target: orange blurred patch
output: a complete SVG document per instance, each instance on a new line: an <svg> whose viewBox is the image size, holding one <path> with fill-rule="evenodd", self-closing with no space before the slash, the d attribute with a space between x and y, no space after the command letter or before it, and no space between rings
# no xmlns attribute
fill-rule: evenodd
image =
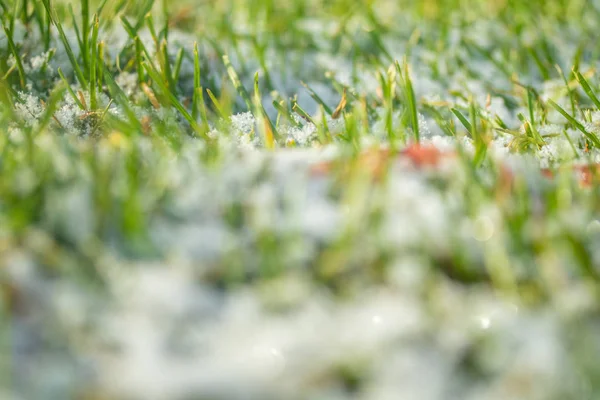
<svg viewBox="0 0 600 400"><path fill-rule="evenodd" d="M442 160L454 157L454 152L444 152L433 146L410 145L398 154L398 159L405 159L410 161L412 165L418 168L438 166ZM384 171L386 165L390 158L391 152L389 149L369 149L360 154L356 162L361 167L366 169L376 177L380 177ZM324 175L331 172L334 166L334 162L322 162L312 166L311 173L315 175Z"/></svg>
<svg viewBox="0 0 600 400"><path fill-rule="evenodd" d="M352 167L357 168L366 169L368 173L377 178L381 177L385 169L386 164L389 159L390 153L389 149L370 149L361 153L356 160L349 164L343 164L336 162L323 162L316 164L311 167L311 174L319 176L331 173L336 165L338 165L343 169L343 173L348 172Z"/></svg>
<svg viewBox="0 0 600 400"><path fill-rule="evenodd" d="M594 164L587 166L581 166L576 168L580 185L583 187L591 187L594 181L594 177L600 173L600 164Z"/></svg>
<svg viewBox="0 0 600 400"><path fill-rule="evenodd" d="M449 158L454 157L454 152L443 152L434 146L423 146L414 144L409 146L400 153L400 156L408 159L417 167L435 167L439 165L442 160Z"/></svg>

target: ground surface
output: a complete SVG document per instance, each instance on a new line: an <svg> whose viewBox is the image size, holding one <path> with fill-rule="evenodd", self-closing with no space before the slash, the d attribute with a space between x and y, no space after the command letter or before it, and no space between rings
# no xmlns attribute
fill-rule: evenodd
<svg viewBox="0 0 600 400"><path fill-rule="evenodd" d="M2 324L0 343L0 397L14 399L475 399L597 399L600 395L599 321L600 239L599 201L600 123L597 30L600 19L600 2L593 0L428 0L424 1L274 0L92 1L0 0L0 281Z"/></svg>

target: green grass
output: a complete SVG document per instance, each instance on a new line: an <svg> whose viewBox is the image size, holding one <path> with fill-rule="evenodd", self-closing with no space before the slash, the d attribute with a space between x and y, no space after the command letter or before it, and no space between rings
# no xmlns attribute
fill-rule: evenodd
<svg viewBox="0 0 600 400"><path fill-rule="evenodd" d="M234 385L253 381L247 398L375 398L386 390L424 398L511 398L578 399L599 397L600 364L594 358L600 275L599 231L600 113L597 35L600 12L598 2L581 0L319 1L184 0L180 2L117 0L0 0L0 299L3 318L1 354L15 354L0 364L20 368L15 381L1 381L9 395L31 398L93 398L144 398L154 382L151 373L107 348L133 348L125 333L102 319L134 309L151 320L140 336L173 328L174 341L185 349L186 328L206 336L208 350L177 350L198 363L169 369L171 359L157 358L167 383L178 382L172 371L197 372L196 393L165 394L165 398L236 398ZM440 392L432 395L384 372L405 357L420 375L443 374ZM214 331L204 331L204 317L182 300L183 314L159 311L185 298L185 291L226 301L214 316ZM321 309L358 336L323 327L321 343L297 327L305 309ZM11 326L42 333L29 358L17 353L18 343L7 336ZM258 304L242 322L229 307L242 299ZM396 326L406 305L419 315L414 330ZM195 367L205 364L230 375L227 385ZM224 348L234 348L257 369L244 369ZM93 380L63 356L81 363L93 359ZM46 375L45 356L71 379ZM63 297L82 306L78 313L61 304ZM270 370L280 357L287 360L279 375ZM288 338L289 353L276 347L280 336ZM371 338L371 322L386 321ZM271 333L282 317L284 335ZM268 346L269 361L261 362L262 346ZM21 328L23 317L31 315L31 327ZM319 354L309 366L302 354ZM138 368L143 379L128 379ZM106 360L116 354L118 368ZM239 328L237 340L227 335Z"/></svg>

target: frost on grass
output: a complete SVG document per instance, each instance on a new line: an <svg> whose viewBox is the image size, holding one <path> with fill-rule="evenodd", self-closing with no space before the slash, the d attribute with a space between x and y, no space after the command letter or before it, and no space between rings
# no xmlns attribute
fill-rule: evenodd
<svg viewBox="0 0 600 400"><path fill-rule="evenodd" d="M224 11L222 4L197 4L202 26L188 27L195 11L170 13L168 39L162 13L143 14L131 3L118 15L110 15L111 1L101 16L102 67L115 81L98 78L96 109L92 109L92 92L79 82L61 39L53 27L47 48L35 14L9 21L7 6L1 23L11 26L19 58L9 48L5 30L0 33L0 94L2 101L0 146L0 257L3 297L12 325L0 347L13 357L7 398L58 399L77 397L188 399L540 399L597 397L597 362L588 356L598 346L596 334L599 223L592 164L600 161L600 152L591 137L600 135L600 116L594 98L570 70L573 63L597 93L593 43L599 21L590 11L574 17L577 1L558 17L546 16L560 4L498 18L496 7L450 10L379 0L371 6L286 4L276 11L248 2ZM417 111L414 122L405 83L395 79L389 100L384 92L389 71L404 57L410 66ZM66 20L65 33L86 79L91 79L76 32ZM49 112L49 104L62 82L59 67L70 86ZM122 21L134 26L144 54L139 54ZM158 78L139 68L140 61L157 68ZM198 40L200 74L196 75L193 47ZM221 61L228 54L235 75ZM27 78L21 85L18 59ZM567 119L550 101L568 112Z"/></svg>

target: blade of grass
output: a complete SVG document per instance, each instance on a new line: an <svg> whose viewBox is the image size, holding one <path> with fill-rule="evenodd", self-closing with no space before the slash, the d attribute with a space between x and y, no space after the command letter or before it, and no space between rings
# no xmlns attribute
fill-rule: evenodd
<svg viewBox="0 0 600 400"><path fill-rule="evenodd" d="M85 108L83 104L80 100L76 95L71 87L71 86L68 81L65 77L60 67L58 69L58 73L61 79L66 86L67 91L81 110L85 110Z"/></svg>
<svg viewBox="0 0 600 400"><path fill-rule="evenodd" d="M322 106L326 113L331 116L333 112L332 111L325 103L318 94L305 83L301 82L302 86L306 89L311 97L316 102L321 106Z"/></svg>
<svg viewBox="0 0 600 400"><path fill-rule="evenodd" d="M466 118L459 110L455 108L451 108L451 112L455 115L466 129L470 135L472 138L473 136L472 128L471 124Z"/></svg>
<svg viewBox="0 0 600 400"><path fill-rule="evenodd" d="M208 127L208 120L205 101L204 98L204 90L201 84L201 70L200 61L197 43L194 43L193 58L194 56L194 91L192 101L192 116L194 120L198 120L199 115L204 124Z"/></svg>
<svg viewBox="0 0 600 400"><path fill-rule="evenodd" d="M26 78L26 74L22 63L21 58L15 45L13 38L13 32L8 27L4 25L4 31L8 42L9 48L14 57L19 76L20 84L22 88L25 88Z"/></svg>
<svg viewBox="0 0 600 400"><path fill-rule="evenodd" d="M212 91L208 88L206 88L207 93L213 104L217 113L221 119L225 119L227 118L219 101Z"/></svg>
<svg viewBox="0 0 600 400"><path fill-rule="evenodd" d="M173 71L173 80L176 84L179 80L180 74L181 72L182 64L184 56L184 50L182 47L178 52L177 56L176 57L175 67Z"/></svg>
<svg viewBox="0 0 600 400"><path fill-rule="evenodd" d="M42 0L48 16L58 31L59 35L64 47L71 64L75 72L77 78L80 84L84 90L88 90L88 85L83 73L79 65L69 42L62 26L62 25L54 14L54 10L52 8L49 0Z"/></svg>
<svg viewBox="0 0 600 400"><path fill-rule="evenodd" d="M190 125L194 131L200 135L204 140L210 141L206 131L199 126L196 121L172 91L170 91L166 83L162 79L159 73L151 67L148 63L144 62L143 67L148 75L150 76L153 81L159 88L164 96L168 99L170 103L184 118Z"/></svg>
<svg viewBox="0 0 600 400"><path fill-rule="evenodd" d="M288 111L288 107L284 106L285 103L282 99L281 103L274 100L273 99L272 103L274 107L278 112L278 114L283 116L291 125L297 128L298 128L302 127L302 123L301 125L297 120L293 118L289 110Z"/></svg>
<svg viewBox="0 0 600 400"><path fill-rule="evenodd" d="M96 110L97 106L97 98L96 94L97 90L97 56L99 21L97 15L94 18L94 22L92 30L92 35L90 47L90 105L92 111Z"/></svg>
<svg viewBox="0 0 600 400"><path fill-rule="evenodd" d="M108 88L109 92L119 106L123 108L126 117L136 133L140 133L143 132L143 128L138 118L132 108L131 108L129 100L126 95L118 85L115 81L112 75L103 63L101 63L101 68L103 72L103 76ZM129 130L125 131L129 133Z"/></svg>
<svg viewBox="0 0 600 400"><path fill-rule="evenodd" d="M579 83L586 94L592 101L598 110L600 110L600 101L587 81L583 75L579 72L573 69L573 73L578 83Z"/></svg>
<svg viewBox="0 0 600 400"><path fill-rule="evenodd" d="M410 75L407 59L405 58L403 62L403 72L398 61L395 62L396 67L397 71L403 82L405 94L406 99L410 117L411 123L415 137L416 143L420 143L420 135L419 126L417 104L414 89Z"/></svg>
<svg viewBox="0 0 600 400"><path fill-rule="evenodd" d="M308 122L312 123L313 125L317 126L315 122L311 116L294 100L293 102L292 109L295 112L301 117Z"/></svg>
<svg viewBox="0 0 600 400"><path fill-rule="evenodd" d="M590 132L579 122L572 116L568 114L565 110L552 100L548 100L548 103L560 113L566 119L576 128L584 134L596 147L600 148L600 141L596 135Z"/></svg>
<svg viewBox="0 0 600 400"><path fill-rule="evenodd" d="M249 111L253 110L252 102L249 95L247 91L242 84L240 80L238 75L232 65L228 56L224 54L222 58L230 79L235 88L244 101Z"/></svg>
<svg viewBox="0 0 600 400"><path fill-rule="evenodd" d="M268 116L262 104L262 97L259 88L259 76L258 71L254 77L254 106L257 111L255 111L255 114L260 115L263 120L263 126L262 130L265 143L269 149L274 149L277 142L280 138L276 129L272 122Z"/></svg>
<svg viewBox="0 0 600 400"><path fill-rule="evenodd" d="M318 125L318 134L321 144L327 144L332 142L332 136L328 125L326 115L325 117L325 112L322 108L321 111L321 124Z"/></svg>
<svg viewBox="0 0 600 400"><path fill-rule="evenodd" d="M474 165L477 166L481 165L485 158L487 153L487 145L481 133L484 132L483 125L480 131L478 127L477 121L478 115L477 109L474 101L471 99L469 106L469 110L471 125L474 137L475 145L475 150Z"/></svg>
<svg viewBox="0 0 600 400"><path fill-rule="evenodd" d="M531 90L527 90L527 98L529 115L531 124L534 125L535 123L534 107L533 98L533 94Z"/></svg>
<svg viewBox="0 0 600 400"><path fill-rule="evenodd" d="M338 105L331 115L332 119L336 119L340 117L346 107L347 103L347 92L345 88L344 90L341 99Z"/></svg>
<svg viewBox="0 0 600 400"><path fill-rule="evenodd" d="M89 0L81 0L81 9L82 31L82 37L81 41L82 43L81 52L84 66L91 68L89 61L90 56L91 57L89 49L90 32L92 28L90 23ZM92 41L92 46L96 46L95 42Z"/></svg>
<svg viewBox="0 0 600 400"><path fill-rule="evenodd" d="M167 85L167 89L175 95L177 92L177 86L175 80L174 80L168 52L168 48L166 40L163 39L160 43L159 52L158 54L164 81Z"/></svg>
<svg viewBox="0 0 600 400"><path fill-rule="evenodd" d="M73 28L78 46L79 46L80 51L84 64L84 68L87 72L87 56L82 53L85 52L86 48L84 48L81 32L73 9L72 4L69 4L68 7L69 13L71 17Z"/></svg>
<svg viewBox="0 0 600 400"><path fill-rule="evenodd" d="M576 114L575 96L569 84L569 82L563 71L560 67L559 65L554 65L562 79L565 84L566 89L569 96L572 114Z"/></svg>

